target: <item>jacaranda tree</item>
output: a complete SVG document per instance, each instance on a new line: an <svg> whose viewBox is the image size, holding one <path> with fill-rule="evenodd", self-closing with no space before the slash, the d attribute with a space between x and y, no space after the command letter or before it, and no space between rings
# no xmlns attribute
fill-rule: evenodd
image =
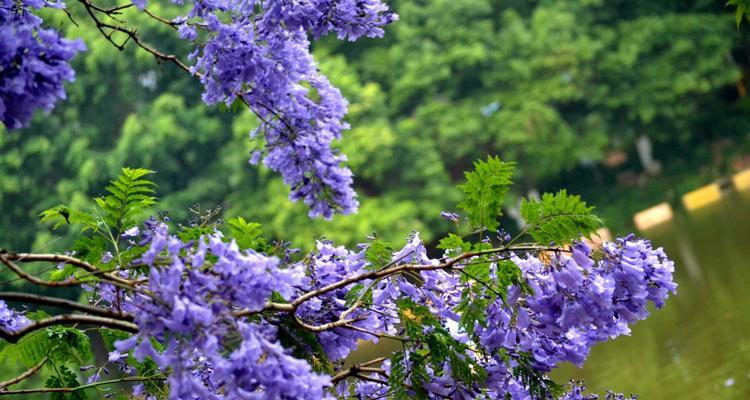
<svg viewBox="0 0 750 400"><path fill-rule="evenodd" d="M65 254L20 253L9 249L0 251L1 266L29 284L61 291L74 286L83 293L81 302L29 292L0 292L0 362L15 361L24 366L19 376L0 383L0 395L47 393L53 398L221 399L424 398L590 399L581 383L557 384L546 375L564 361L582 365L593 345L629 332L629 325L647 316L649 302L660 308L677 286L672 280L673 262L646 240L629 236L595 246L584 240L602 225L590 206L563 191L522 202L520 210L527 227L513 238L499 227L500 212L515 166L492 157L476 162L460 188L464 196L455 211L441 214L456 230L438 242L439 255L430 253L416 231L408 235L405 245L393 246L374 236L353 250L322 239L310 253L292 249L289 243L264 241L260 225L237 217L223 222L212 209L186 221L171 221L163 214L152 215L158 204L149 170L125 167L89 210L60 205L41 214L55 228L81 229L75 247ZM82 7L105 41L119 48L135 45L162 63L174 64L203 85L203 102L248 109L259 119L259 128L249 134L257 146L250 159L280 173L290 189L290 200L302 200L315 218L355 212L358 205L344 157L332 145L345 129L346 101L318 70L310 52L311 41L332 34L343 40L382 36L384 26L398 19L380 0L214 0L174 1L175 16L158 15L145 0L121 4L98 4L92 1L0 0L0 116L8 129L23 127L37 109L48 110L65 97L64 82L75 79L68 61L85 48L82 42L63 38L37 15L52 12L68 13L67 7ZM127 20L136 12L169 26L193 49L185 56L154 47ZM400 349L365 362L347 363L347 356L366 340L398 341ZM44 377L44 387L14 389L37 375ZM52 268L30 273L28 263L48 263ZM64 311L47 314L45 306ZM625 397L607 392L608 400Z"/></svg>

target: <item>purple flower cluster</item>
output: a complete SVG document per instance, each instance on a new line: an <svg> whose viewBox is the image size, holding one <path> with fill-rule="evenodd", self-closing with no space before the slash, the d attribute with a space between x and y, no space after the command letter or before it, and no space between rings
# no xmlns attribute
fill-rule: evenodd
<svg viewBox="0 0 750 400"><path fill-rule="evenodd" d="M510 287L507 305L496 301L488 311L488 327L478 327L482 347L494 351L502 349L513 354L527 353L533 357L535 369L548 372L562 362L567 361L580 366L585 360L593 344L631 332L628 325L648 316L647 302L651 301L658 307L662 306L667 295L676 291L676 285L672 280L673 262L667 259L662 249L653 249L648 241L630 236L604 245L602 261L595 262L590 258L591 248L582 243L574 244L571 256L555 255L550 266L536 257L518 258L514 260L522 270L533 294L523 296L518 286Z"/></svg>
<svg viewBox="0 0 750 400"><path fill-rule="evenodd" d="M317 245L317 251L309 256L310 260L306 266L307 273L300 288L307 291L333 283L363 271L366 264L364 251L352 252L341 246L336 247L330 241L319 241ZM301 304L295 314L303 321L311 325L319 325L337 320L347 309L346 296L352 288L353 284L324 294ZM316 334L328 358L335 361L345 358L352 350L356 349L358 340L375 339L371 335L343 327L337 327ZM348 317L355 320L352 325L369 330L373 328L383 328L383 324L376 314L357 310ZM360 282L364 285L371 282Z"/></svg>
<svg viewBox="0 0 750 400"><path fill-rule="evenodd" d="M428 350L422 338L439 331L442 343L451 343L459 358L484 371L483 379L466 381L466 369L454 371L453 361L421 366L424 375L418 380L407 374L403 379L406 386L420 385L430 398L495 398L532 399L538 396L518 370L525 367L543 375L565 361L581 365L594 344L629 332L629 324L648 316L647 304L663 305L666 297L677 289L671 277L674 268L661 249L653 249L648 241L630 236L602 246L595 256L585 243L575 243L570 250L542 258L530 255L511 257L522 273L524 285L509 285L507 296L490 301L484 322L476 324L473 334L462 331L460 309L467 292L476 282L461 277L461 264L446 269L439 260L431 259L417 232L410 235L404 247L383 258L382 250L375 265L368 251L373 244L362 244L355 252L323 240L301 261L292 263L239 248L234 241L226 241L219 232L186 242L171 234L165 224L152 220L139 230L128 230L130 240L139 238L146 249L135 263L149 266L147 277L131 270L122 277L142 280L141 289L127 293L102 282L94 295L115 310L133 313L140 333L116 344L115 360L130 350L139 361L150 356L168 375L170 399L296 398L324 398L330 394L331 377L317 373L295 349L339 368L360 341L395 335L406 341L400 370L410 371ZM339 395L379 396L391 390L378 375L369 380L344 380L334 388ZM423 306L433 322L407 330L403 304ZM595 399L579 385L572 384L564 399ZM386 361L377 373L387 375L394 368ZM499 265L489 261L490 277L495 276ZM386 270L401 271L408 266L411 272L376 275ZM309 336L313 336L320 347L311 347ZM296 328L308 336L294 336ZM608 399L624 398L610 393ZM416 321L425 317L411 314ZM470 265L475 259L461 261Z"/></svg>
<svg viewBox="0 0 750 400"><path fill-rule="evenodd" d="M80 40L64 40L56 30L42 28L42 20L31 13L31 10L46 7L62 8L65 4L48 2L43 0L0 0L0 67L0 119L7 128L14 129L21 128L29 123L35 110L40 109L48 111L52 109L57 101L66 97L63 81L73 81L76 75L68 62L79 52L86 48Z"/></svg>
<svg viewBox="0 0 750 400"><path fill-rule="evenodd" d="M262 255L250 250L240 251L235 242L223 241L220 233L203 237L195 243L183 241L169 233L166 225L152 221L139 234L148 247L138 262L150 266L146 287L134 293L125 294L107 284L99 284L98 296L113 309L133 312L140 333L116 344L118 354L131 351L138 360L151 357L162 370L171 370L168 380L171 399L227 399L248 398L315 399L325 398L325 388L330 385L329 377L314 373L308 362L293 357L279 344L275 328L265 323L245 323L234 314L240 310L260 311L274 292L289 297L302 278L300 269L280 268L278 259ZM135 273L129 278L144 278Z"/></svg>
<svg viewBox="0 0 750 400"><path fill-rule="evenodd" d="M383 27L398 18L381 0L263 0L239 1L227 0L201 1L195 0L187 15L174 19L181 38L197 44L189 58L194 61L190 70L198 76L204 86L203 100L208 104L222 102L229 105L239 100L247 104L261 119L260 127L250 135L262 134L266 146L254 152L250 162L257 163L262 156L265 165L281 174L285 183L291 187L290 200L301 200L310 207L309 215L330 218L335 212L354 213L358 208L351 170L342 165L347 159L331 146L349 126L344 120L348 104L339 91L319 71L310 51L310 37L315 39L333 32L341 39L355 40L363 36L378 37L384 35ZM25 127L36 109L50 110L59 99L65 98L63 82L74 80L74 72L67 63L78 52L84 50L83 42L62 39L57 31L41 28L41 19L31 14L30 10L43 7L64 7L64 3L41 0L0 0L0 114L3 123L10 128ZM147 0L133 0L133 4L141 10L147 6ZM201 42L196 40L201 30Z"/></svg>
<svg viewBox="0 0 750 400"><path fill-rule="evenodd" d="M440 292L435 284L436 280L431 276L442 273L447 278L451 276L440 271L424 272L425 281L422 287L418 288L400 275L381 280L365 279L326 293L301 304L296 311L296 316L309 325L317 326L338 321L343 319L351 321L344 326L338 326L317 333L317 337L330 360L335 361L342 360L352 351L356 349L359 340L372 340L376 342L380 338L373 333L396 334L399 319L394 310L397 309L396 300L403 296L422 302L428 301L427 294L432 304L439 306L445 303L435 294ZM365 259L366 245L361 245L359 251L350 251L341 246L335 246L329 241L320 241L317 245L317 251L310 255L304 263L298 264L298 268L306 268L307 274L300 288L303 292L311 291L368 271L373 266ZM393 254L391 261L394 265L401 264L432 264L437 262L426 257L426 249L415 232L410 237L405 247ZM447 279L441 279L439 283L446 283ZM355 306L355 302L364 303Z"/></svg>
<svg viewBox="0 0 750 400"><path fill-rule="evenodd" d="M239 2L228 0L209 1L195 1L189 14L176 20L183 39L194 41L200 28L207 37L190 56L195 62L191 70L199 75L205 89L202 99L208 104L223 102L229 105L239 99L248 105L261 119L261 125L251 136L263 134L267 146L254 152L250 162L256 163L264 153L264 165L280 173L291 189L290 200L301 200L310 207L310 215L330 218L334 212L349 213L356 211L358 204L352 186L352 172L342 165L346 158L331 147L333 143L348 126L344 121L348 104L339 91L319 72L310 52L309 36L316 38L333 31L341 39L355 40L361 36L376 37L383 35L383 27L397 18L381 0L258 0ZM133 1L140 9L146 6L146 0Z"/></svg>
<svg viewBox="0 0 750 400"><path fill-rule="evenodd" d="M521 268L528 289L524 291L518 286L509 286L506 300L499 298L486 309L486 324L476 324L476 336L470 337L452 328L455 338L473 347L477 351L464 354L477 362L487 373L485 381L468 387L453 377L449 364L436 371L428 368L429 378L423 386L431 398L450 398L454 399L489 398L535 399L528 384L513 371L525 362L540 373L547 373L562 362L583 363L593 345L629 332L629 325L648 316L647 303L661 307L669 294L677 291L672 276L674 266L661 249L654 249L647 240L635 239L632 235L604 245L594 262L591 247L581 242L572 246L570 257L560 252L544 262L537 256L514 257L513 261ZM452 275L442 271L421 271L424 284L407 290L408 282L397 280L381 285L371 307L381 313L393 307L391 299L404 295L428 306L446 327L455 326L458 315L453 312L467 286ZM417 238L393 258L403 257L405 262L433 266L435 261L423 257ZM386 385L370 382L355 382L354 391L366 397L381 395L389 390ZM598 395L584 394L585 388L577 384L571 384L563 399L598 399ZM608 393L605 399L625 399L624 395ZM406 352L405 361L408 371L410 354Z"/></svg>
<svg viewBox="0 0 750 400"><path fill-rule="evenodd" d="M0 328L12 332L17 331L32 323L25 315L14 310L8 307L6 303L2 300L0 300Z"/></svg>

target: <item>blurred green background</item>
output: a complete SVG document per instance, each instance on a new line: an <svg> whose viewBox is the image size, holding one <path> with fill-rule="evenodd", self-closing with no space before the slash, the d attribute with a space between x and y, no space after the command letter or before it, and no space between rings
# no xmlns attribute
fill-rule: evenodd
<svg viewBox="0 0 750 400"><path fill-rule="evenodd" d="M0 131L0 247L18 251L63 251L72 243L73 232L51 232L37 221L39 212L60 203L83 208L123 166L153 168L162 203L174 221L184 221L195 202L205 209L221 206L227 218L238 215L262 223L268 238L290 240L298 247L309 247L321 235L349 245L373 232L396 244L415 228L430 242L451 229L438 215L458 202L457 184L473 160L493 154L518 163L515 191L507 202L504 229L517 230L513 216L520 196L566 188L595 206L615 235L632 231L632 213L663 201L678 205L681 194L750 166L750 29L735 24L734 11L721 0L394 0L389 2L401 17L382 38L351 43L328 38L313 45L320 67L350 100L349 129L338 146L348 157L362 205L357 215L337 216L331 221L309 220L305 206L287 201L288 190L275 173L248 164L251 131L257 123L250 112L203 106L200 84L171 65L160 65L149 55L130 48L122 53L103 39L75 4L69 8L81 26L72 25L64 13L52 10L45 15L50 24L85 40L89 50L75 59L78 79L68 87L69 98L48 115L38 114L29 128L16 132ZM635 327L633 336L598 348L585 371L563 370L560 379L583 375L595 390L610 387L626 392L644 390L644 399L750 399L750 329L747 260L750 255L747 201L725 200L698 222L679 212L674 224L644 233L676 258L681 292L651 319ZM138 13L126 14L146 40L167 52L186 54L188 50L171 30ZM704 276L687 277L685 247L699 260ZM175 15L170 6L154 3L149 7L159 15ZM688 388L680 393L666 389L672 384ZM715 393L692 389L716 387Z"/></svg>

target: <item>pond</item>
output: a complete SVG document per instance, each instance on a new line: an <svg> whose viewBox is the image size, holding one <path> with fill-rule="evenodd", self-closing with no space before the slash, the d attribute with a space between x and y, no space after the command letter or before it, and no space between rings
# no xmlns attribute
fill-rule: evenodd
<svg viewBox="0 0 750 400"><path fill-rule="evenodd" d="M612 390L625 393L635 392L644 400L679 399L708 399L719 400L750 399L750 193L740 194L733 193L719 202L691 213L677 212L673 221L641 233L652 240L655 246L662 246L676 264L676 279L679 285L677 295L670 298L663 309L654 310L651 317L632 326L632 335L596 346L582 370L566 365L553 375L560 382L571 378L584 380L591 391Z"/></svg>

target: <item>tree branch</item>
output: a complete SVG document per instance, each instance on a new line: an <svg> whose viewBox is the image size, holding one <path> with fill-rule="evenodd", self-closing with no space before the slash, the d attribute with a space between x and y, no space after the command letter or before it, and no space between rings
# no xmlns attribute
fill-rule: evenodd
<svg viewBox="0 0 750 400"><path fill-rule="evenodd" d="M52 297L42 296L28 293L10 292L0 292L0 300L24 302L36 304L53 306L72 310L81 311L89 314L131 322L134 320L133 315L125 313L119 313L97 307L91 306L68 300Z"/></svg>
<svg viewBox="0 0 750 400"><path fill-rule="evenodd" d="M7 258L6 257L10 254L4 253L0 253L0 261L12 271L21 278L26 280L36 285L52 287L59 287L76 286L87 282L74 279L70 279L63 281L50 281L39 278L24 271L14 263Z"/></svg>
<svg viewBox="0 0 750 400"><path fill-rule="evenodd" d="M31 262L41 261L48 262L63 263L76 266L88 272L92 275L103 279L113 283L117 283L131 287L133 283L128 280L108 273L85 261L70 256L57 254L16 253L0 254L0 258L4 263L10 267L6 261Z"/></svg>
<svg viewBox="0 0 750 400"><path fill-rule="evenodd" d="M124 50L126 42L131 40L144 50L153 55L157 59L173 63L185 71L192 75L199 76L195 73L191 72L190 68L177 57L178 56L163 53L145 43L136 33L136 29L130 29L120 26L107 23L98 18L96 14L97 11L111 17L111 13L104 9L99 8L88 0L78 0L85 8L89 15L95 23L97 28L104 37L113 45L120 50ZM126 35L127 39L122 43L115 42L111 35L115 32L120 32ZM104 30L106 29L112 30L108 33Z"/></svg>
<svg viewBox="0 0 750 400"><path fill-rule="evenodd" d="M346 369L339 372L332 377L331 381L334 385L350 376L354 376L361 372L374 373L384 373L385 371L379 368L367 368L371 365L381 363L387 359L384 356L361 363L355 364Z"/></svg>
<svg viewBox="0 0 750 400"><path fill-rule="evenodd" d="M147 377L141 376L127 376L122 378L104 381L95 382L88 384L76 387L52 388L41 388L12 390L6 390L0 391L0 396L9 395L40 393L70 393L98 386L124 382L140 382L152 380L163 380L167 378L160 376L151 376Z"/></svg>
<svg viewBox="0 0 750 400"><path fill-rule="evenodd" d="M0 328L0 338L9 342L15 343L23 337L33 332L50 326L70 324L87 324L107 327L127 332L134 333L138 333L138 326L132 323L115 319L96 316L92 316L72 314L65 314L51 317L36 321L16 331L11 331L4 328Z"/></svg>
<svg viewBox="0 0 750 400"><path fill-rule="evenodd" d="M18 376L9 380L0 383L0 393L6 387L13 385L22 381L26 379L36 373L48 360L48 356L46 356L36 364L29 369Z"/></svg>
<svg viewBox="0 0 750 400"><path fill-rule="evenodd" d="M378 279L398 274L407 271L422 271L448 269L459 266L461 261L477 256L507 252L518 251L542 251L553 250L558 251L558 248L543 247L535 245L519 245L512 248L506 247L463 253L445 262L436 264L411 264L395 265L391 267L375 271L369 271L353 276L306 293L302 295L289 304L296 309L299 305L312 298L366 279Z"/></svg>

